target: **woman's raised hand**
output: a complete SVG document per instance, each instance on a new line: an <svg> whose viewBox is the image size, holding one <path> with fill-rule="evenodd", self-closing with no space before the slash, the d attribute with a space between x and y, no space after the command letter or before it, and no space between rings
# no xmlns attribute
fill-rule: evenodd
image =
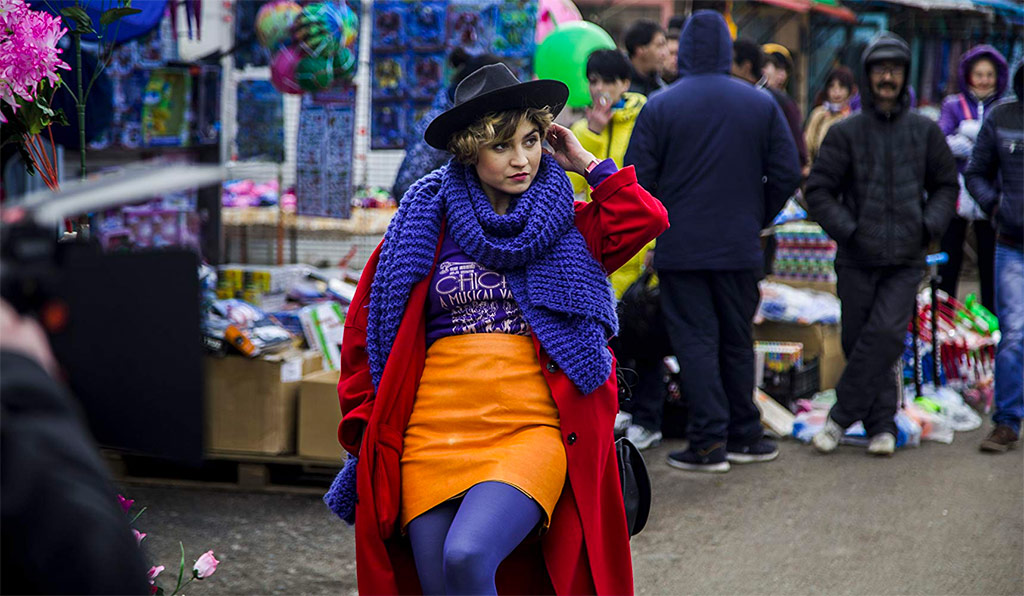
<svg viewBox="0 0 1024 596"><path fill-rule="evenodd" d="M552 149L551 154L563 169L585 176L585 171L590 162L596 159L594 155L582 147L579 141L569 129L553 123L548 130L546 138Z"/></svg>

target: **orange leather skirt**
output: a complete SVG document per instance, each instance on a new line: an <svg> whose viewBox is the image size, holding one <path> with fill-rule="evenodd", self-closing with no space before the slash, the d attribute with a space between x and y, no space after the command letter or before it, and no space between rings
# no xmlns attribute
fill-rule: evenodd
<svg viewBox="0 0 1024 596"><path fill-rule="evenodd" d="M498 480L515 487L539 503L546 515L544 526L548 524L563 487L566 474L566 458L559 425L558 411L544 377L530 337L504 334L470 334L445 337L436 341L428 350L424 370L405 436L401 467L401 523L403 528L417 516L448 500L460 497L477 483Z"/></svg>

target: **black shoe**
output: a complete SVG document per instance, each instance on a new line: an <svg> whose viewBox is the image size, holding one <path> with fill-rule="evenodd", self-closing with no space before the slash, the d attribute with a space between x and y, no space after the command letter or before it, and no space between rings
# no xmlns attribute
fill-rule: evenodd
<svg viewBox="0 0 1024 596"><path fill-rule="evenodd" d="M779 454L778 448L774 442L762 438L756 442L748 445L740 446L727 446L727 460L730 462L740 464L765 462L773 460L777 458Z"/></svg>
<svg viewBox="0 0 1024 596"><path fill-rule="evenodd" d="M667 464L673 467L682 470L713 473L724 473L729 471L730 465L726 455L725 445L721 443L716 443L705 449L695 449L691 447L685 450L671 453L667 456Z"/></svg>

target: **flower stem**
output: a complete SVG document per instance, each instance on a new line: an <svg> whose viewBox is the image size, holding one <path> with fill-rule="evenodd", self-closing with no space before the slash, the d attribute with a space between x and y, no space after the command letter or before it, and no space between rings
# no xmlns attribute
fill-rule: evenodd
<svg viewBox="0 0 1024 596"><path fill-rule="evenodd" d="M135 521L141 517L141 516L147 509L147 507L143 507L133 518L129 523L129 525L133 525Z"/></svg>

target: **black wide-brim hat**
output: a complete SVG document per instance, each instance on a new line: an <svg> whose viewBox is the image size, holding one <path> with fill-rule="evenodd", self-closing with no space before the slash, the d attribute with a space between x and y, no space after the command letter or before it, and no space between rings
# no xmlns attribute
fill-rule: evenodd
<svg viewBox="0 0 1024 596"><path fill-rule="evenodd" d="M500 63L482 67L468 76L457 86L454 96L454 106L432 120L424 133L424 140L432 147L445 151L452 135L467 128L489 113L528 108L548 108L553 116L557 116L566 104L569 93L568 87L560 81L545 79L521 83L505 65Z"/></svg>

